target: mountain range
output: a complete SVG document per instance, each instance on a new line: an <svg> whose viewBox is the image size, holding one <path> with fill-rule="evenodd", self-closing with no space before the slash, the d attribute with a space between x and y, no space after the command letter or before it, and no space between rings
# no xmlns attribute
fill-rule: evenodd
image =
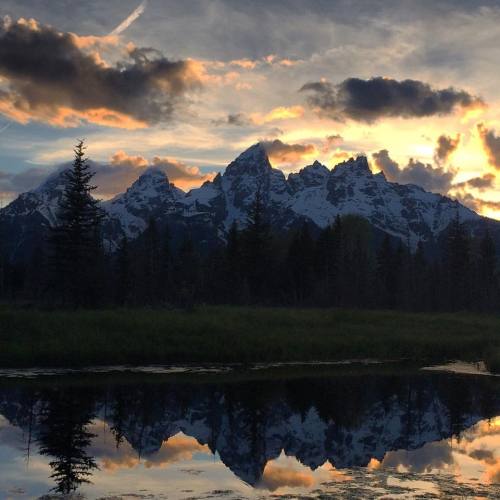
<svg viewBox="0 0 500 500"><path fill-rule="evenodd" d="M420 240L428 243L437 240L453 219L457 216L474 231L487 225L497 241L500 241L500 222L483 217L456 201L439 194L428 192L416 185L405 185L389 182L382 172L373 174L365 156L350 159L330 169L317 161L286 177L282 171L272 167L264 145L257 143L242 153L212 180L186 193L172 184L162 169L150 167L123 193L100 203L105 212L104 235L106 249L113 252L124 234L130 239L135 239L144 231L151 218L168 225L175 234L188 234L198 243L209 247L224 239L234 221L241 228L246 225L249 211L259 190L267 219L275 230L284 231L296 228L305 222L316 228L324 228L334 220L337 215L356 214L364 217L377 229L409 243L414 248ZM22 194L0 211L0 229L3 235L4 250L13 258L29 251L48 227L55 223L58 204L64 190L64 170L58 170L36 189Z"/></svg>

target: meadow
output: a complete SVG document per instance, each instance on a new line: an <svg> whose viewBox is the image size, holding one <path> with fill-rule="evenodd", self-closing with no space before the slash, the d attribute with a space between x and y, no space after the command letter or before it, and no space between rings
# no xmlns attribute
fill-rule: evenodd
<svg viewBox="0 0 500 500"><path fill-rule="evenodd" d="M132 364L295 362L330 361L353 359L404 360L424 364L458 359L466 361L485 360L491 369L500 372L500 318L495 316L464 314L421 314L385 311L362 311L358 310L214 307L200 307L193 311L158 309L130 309L66 311L50 311L9 308L0 308L0 367L50 366L69 367L93 365Z"/></svg>

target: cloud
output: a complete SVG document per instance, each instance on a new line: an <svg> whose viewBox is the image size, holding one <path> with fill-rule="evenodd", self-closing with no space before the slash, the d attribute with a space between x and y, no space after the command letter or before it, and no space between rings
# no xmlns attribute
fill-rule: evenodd
<svg viewBox="0 0 500 500"><path fill-rule="evenodd" d="M47 177L50 172L47 168L42 168L34 167L18 173L12 173L0 172L0 196L4 195L10 198L22 192L28 191L40 185Z"/></svg>
<svg viewBox="0 0 500 500"><path fill-rule="evenodd" d="M123 151L118 151L113 155L109 164L96 164L95 170L96 174L93 183L98 186L96 193L108 197L115 194L123 192L150 166L154 166L164 171L170 182L182 189L187 190L200 185L204 182L213 179L215 173L203 174L197 166L190 166L180 161L173 158L156 156L150 161L142 156L130 156Z"/></svg>
<svg viewBox="0 0 500 500"><path fill-rule="evenodd" d="M194 438L180 433L164 441L159 451L146 459L145 464L146 468L159 467L164 467L175 462L191 460L195 453L211 454L209 447L206 445L202 445Z"/></svg>
<svg viewBox="0 0 500 500"><path fill-rule="evenodd" d="M323 145L322 150L324 153L328 153L329 151L335 147L339 146L343 141L343 137L341 135L337 134L333 134L326 137Z"/></svg>
<svg viewBox="0 0 500 500"><path fill-rule="evenodd" d="M487 189L494 188L495 184L496 176L491 173L487 173L482 176L478 177L474 177L465 181L455 184L452 186L454 189L473 188L482 191Z"/></svg>
<svg viewBox="0 0 500 500"><path fill-rule="evenodd" d="M167 157L154 157L151 161L142 156L130 156L123 151L116 151L108 163L90 162L91 169L95 174L92 183L97 186L95 193L97 197L107 199L125 191L148 167L153 166L158 168L165 172L169 181L185 191L200 186L203 182L214 179L215 173L204 173L196 166L191 166L181 161ZM54 169L33 168L14 174L0 172L0 194L12 198L19 194L36 188L53 172L66 168L69 164L63 164Z"/></svg>
<svg viewBox="0 0 500 500"><path fill-rule="evenodd" d="M404 184L415 184L429 191L447 194L451 188L456 171L452 170L446 170L439 166L434 167L430 164L425 164L419 161L411 159L406 167L400 168L399 164L391 159L387 150L381 150L372 155L376 165L384 174L389 181Z"/></svg>
<svg viewBox="0 0 500 500"><path fill-rule="evenodd" d="M152 161L152 165L161 169L167 174L169 181L174 183L179 187L186 190L196 187L207 181L212 180L215 176L214 172L206 174L202 173L197 166L189 166L178 160L166 157L154 157Z"/></svg>
<svg viewBox="0 0 500 500"><path fill-rule="evenodd" d="M301 118L304 114L304 107L296 105L298 106L285 107L281 106L275 108L263 115L259 114L253 114L252 117L255 123L261 124L279 120L283 120Z"/></svg>
<svg viewBox="0 0 500 500"><path fill-rule="evenodd" d="M446 163L450 157L453 152L458 148L461 137L459 133L455 138L443 134L438 137L436 150L434 157L435 162L438 164Z"/></svg>
<svg viewBox="0 0 500 500"><path fill-rule="evenodd" d="M268 463L265 468L261 479L258 486L269 490L274 491L281 487L311 487L314 483L314 478L311 471L300 471L277 466Z"/></svg>
<svg viewBox="0 0 500 500"><path fill-rule="evenodd" d="M222 126L226 125L233 126L240 126L238 127L244 126L251 125L252 121L245 114L240 112L240 113L229 114L222 118L217 119L212 121L213 124L217 126Z"/></svg>
<svg viewBox="0 0 500 500"><path fill-rule="evenodd" d="M331 159L336 162L341 162L349 160L351 158L355 157L354 153L342 150L338 147L331 155Z"/></svg>
<svg viewBox="0 0 500 500"><path fill-rule="evenodd" d="M384 149L372 154L376 165L384 174L388 180L392 180L397 178L400 174L400 168L398 163L391 158L390 158L388 150Z"/></svg>
<svg viewBox="0 0 500 500"><path fill-rule="evenodd" d="M263 141L261 142L265 149L270 159L277 163L295 163L305 158L307 158L317 154L317 147L313 144L291 144L285 143L278 139L271 141Z"/></svg>
<svg viewBox="0 0 500 500"><path fill-rule="evenodd" d="M158 452L147 457L143 461L145 468L166 468L175 462L191 460L196 453L211 454L210 450L207 445L202 445L197 442L195 438L189 437L180 433L163 442ZM112 473L122 469L130 469L134 468L141 463L141 459L131 447L127 441L118 450L109 446L102 446L98 448L94 445L93 450L94 454L99 458L104 470Z"/></svg>
<svg viewBox="0 0 500 500"><path fill-rule="evenodd" d="M193 61L170 61L155 49L130 47L126 60L111 66L105 63L97 52L88 52L82 45L82 39L73 34L59 32L34 20L19 19L16 23L3 21L0 25L0 77L5 84L0 91L0 112L13 120L24 123L34 120L62 127L76 126L85 121L105 126L124 128L138 128L170 120L188 92L201 86L200 67Z"/></svg>
<svg viewBox="0 0 500 500"><path fill-rule="evenodd" d="M148 0L144 0L132 13L113 30L111 31L110 35L119 35L124 31L136 20L143 14L147 6Z"/></svg>
<svg viewBox="0 0 500 500"><path fill-rule="evenodd" d="M294 119L302 117L304 113L304 108L301 106L295 106L287 107L282 106L271 109L268 113L253 113L249 116L243 113L228 114L227 116L216 120L212 120L212 123L217 126L226 125L246 126L253 125L263 125L272 122L282 120Z"/></svg>
<svg viewBox="0 0 500 500"><path fill-rule="evenodd" d="M474 196L470 193L460 192L455 194L456 199L468 207L477 212L481 213L486 210L495 211L500 211L500 201L488 200L482 199Z"/></svg>
<svg viewBox="0 0 500 500"><path fill-rule="evenodd" d="M500 137L496 135L495 131L492 130L485 127L484 124L480 123L477 126L480 138L482 142L483 148L488 158L489 164L495 168L500 169Z"/></svg>
<svg viewBox="0 0 500 500"><path fill-rule="evenodd" d="M347 118L357 121L372 122L385 117L399 117L408 118L450 114L457 108L467 109L473 107L484 106L483 100L463 90L458 90L451 87L444 89L434 89L429 84L416 80L408 80L398 81L393 79L377 77L366 80L355 78L349 78L336 85L326 80L306 83L299 91L309 93L308 104L321 116L341 121Z"/></svg>

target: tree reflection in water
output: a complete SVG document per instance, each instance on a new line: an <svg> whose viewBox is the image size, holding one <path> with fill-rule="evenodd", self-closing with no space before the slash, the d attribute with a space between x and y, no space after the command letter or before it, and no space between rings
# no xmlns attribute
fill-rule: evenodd
<svg viewBox="0 0 500 500"><path fill-rule="evenodd" d="M40 432L38 437L39 449L40 454L51 457L49 464L52 470L51 478L55 481L56 485L53 490L59 493L68 494L74 491L83 483L90 483L89 478L97 467L96 461L87 451L95 435L91 433L87 429L95 415L93 414L94 402L90 394L84 390L78 391L56 389L45 391L41 397L43 402L39 417Z"/></svg>
<svg viewBox="0 0 500 500"><path fill-rule="evenodd" d="M428 443L455 436L477 422L500 414L500 382L498 378L464 376L394 369L390 372L363 372L354 368L318 376L280 377L263 373L235 379L225 376L211 376L210 380L194 375L181 381L163 377L99 376L83 378L73 377L28 382L0 380L0 412L11 424L23 429L29 443L36 442L42 455L49 457L56 492L67 494L90 481L100 459L92 426L98 420L110 429L118 449L124 444L137 458L152 463L158 457L164 443L180 432L219 457L222 463L248 485L259 487L267 464L283 454L295 458L304 466L314 470L329 462L337 469L366 467L375 461L381 462L390 450L418 450Z"/></svg>

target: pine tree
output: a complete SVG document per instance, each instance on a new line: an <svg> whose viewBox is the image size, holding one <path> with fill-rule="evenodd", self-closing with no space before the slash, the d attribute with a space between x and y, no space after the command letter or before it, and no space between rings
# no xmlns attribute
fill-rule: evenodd
<svg viewBox="0 0 500 500"><path fill-rule="evenodd" d="M160 299L165 302L172 300L173 278L173 258L171 244L171 236L169 227L167 225L163 232L163 236L160 254L159 292Z"/></svg>
<svg viewBox="0 0 500 500"><path fill-rule="evenodd" d="M446 294L449 300L449 307L453 310L470 309L471 303L470 299L471 285L471 273L470 244L469 237L464 226L459 220L458 210L456 216L448 228L448 235L445 248L445 261L447 292Z"/></svg>
<svg viewBox="0 0 500 500"><path fill-rule="evenodd" d="M142 236L143 245L142 256L143 268L142 273L143 287L143 291L142 295L147 304L151 304L158 303L162 295L161 288L161 253L159 233L155 219L152 216L149 220L148 225Z"/></svg>
<svg viewBox="0 0 500 500"><path fill-rule="evenodd" d="M415 252L412 257L411 270L410 295L412 299L412 309L419 311L427 310L430 306L429 300L430 282L429 284L430 279L427 259L422 241L419 241Z"/></svg>
<svg viewBox="0 0 500 500"><path fill-rule="evenodd" d="M177 287L177 300L180 306L188 310L192 310L195 305L198 293L201 287L201 269L200 260L190 236L186 236L179 249L175 271L175 280Z"/></svg>
<svg viewBox="0 0 500 500"><path fill-rule="evenodd" d="M131 300L131 292L132 284L129 245L127 237L124 233L123 235L120 244L116 252L115 258L116 266L116 274L117 282L115 299L119 306L126 306Z"/></svg>
<svg viewBox="0 0 500 500"><path fill-rule="evenodd" d="M382 244L377 253L377 269L376 273L377 289L377 304L383 308L392 308L394 304L393 301L394 277L393 272L394 254L389 236L385 235Z"/></svg>
<svg viewBox="0 0 500 500"><path fill-rule="evenodd" d="M72 167L64 173L65 187L57 215L57 223L51 232L50 240L52 249L52 265L51 286L56 295L56 300L75 307L83 307L98 304L99 286L101 277L98 272L102 257L101 224L104 215L97 202L90 194L97 187L90 184L94 175L91 171L85 156L85 149L83 141L79 141L74 150L75 156Z"/></svg>
<svg viewBox="0 0 500 500"><path fill-rule="evenodd" d="M244 266L243 259L242 238L236 222L233 222L228 233L227 242L225 249L224 269L225 277L223 277L224 285L224 289L221 294L228 303L240 303L243 298L243 268Z"/></svg>
<svg viewBox="0 0 500 500"><path fill-rule="evenodd" d="M478 278L479 280L479 289L480 307L483 309L490 309L494 307L497 297L497 286L496 267L497 265L496 250L494 242L488 230L487 229L479 244Z"/></svg>
<svg viewBox="0 0 500 500"><path fill-rule="evenodd" d="M266 293L266 289L269 282L271 261L270 256L271 237L270 226L265 218L264 207L260 189L256 193L255 201L250 209L247 226L244 232L243 238L244 244L244 260L245 266L244 271L250 294L254 300L261 300Z"/></svg>
<svg viewBox="0 0 500 500"><path fill-rule="evenodd" d="M308 226L305 222L302 227L294 236L288 250L287 263L287 269L294 300L295 302L302 303L311 298L313 284L314 262L314 242L310 234Z"/></svg>

